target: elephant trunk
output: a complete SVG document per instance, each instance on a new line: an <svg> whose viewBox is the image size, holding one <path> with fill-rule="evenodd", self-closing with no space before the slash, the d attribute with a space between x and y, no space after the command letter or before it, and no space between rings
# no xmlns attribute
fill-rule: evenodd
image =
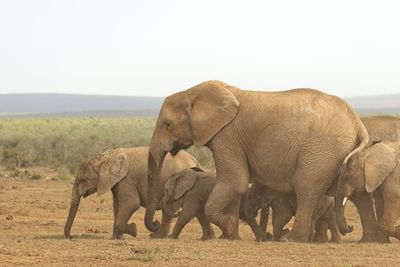
<svg viewBox="0 0 400 267"><path fill-rule="evenodd" d="M343 194L339 193L337 193L335 197L335 207L337 224L340 231L342 235L345 235L353 231L353 226L348 225L345 217L344 214L345 203L347 199Z"/></svg>
<svg viewBox="0 0 400 267"><path fill-rule="evenodd" d="M64 232L65 237L71 239L71 237L70 233L72 225L78 209L81 197L81 196L78 191L78 186L77 182L75 182L73 187L71 201L70 208L67 220L65 225Z"/></svg>
<svg viewBox="0 0 400 267"><path fill-rule="evenodd" d="M175 213L173 210L172 212L171 205L169 205L169 201L167 199L163 199L161 202L161 206L163 211L168 216L174 218L179 216L180 212Z"/></svg>
<svg viewBox="0 0 400 267"><path fill-rule="evenodd" d="M160 223L157 221L153 221L155 211L159 203L161 190L160 187L160 176L163 163L167 152L166 152L159 148L159 145L154 145L154 141L153 139L150 148L148 158L148 176L147 199L147 205L145 215L145 225L148 230L152 232L158 231L160 227Z"/></svg>

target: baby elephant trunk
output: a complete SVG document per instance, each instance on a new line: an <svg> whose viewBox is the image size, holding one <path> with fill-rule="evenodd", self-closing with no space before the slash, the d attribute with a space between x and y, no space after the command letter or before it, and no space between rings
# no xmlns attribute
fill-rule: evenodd
<svg viewBox="0 0 400 267"><path fill-rule="evenodd" d="M71 239L71 235L70 233L72 225L78 209L81 197L78 191L78 187L76 183L74 183L74 185L72 193L70 208L66 224L65 223L64 233L65 237Z"/></svg>
<svg viewBox="0 0 400 267"><path fill-rule="evenodd" d="M161 202L161 206L163 211L168 216L174 218L179 216L180 212L174 213L176 212L172 211L171 206L167 198L163 198Z"/></svg>

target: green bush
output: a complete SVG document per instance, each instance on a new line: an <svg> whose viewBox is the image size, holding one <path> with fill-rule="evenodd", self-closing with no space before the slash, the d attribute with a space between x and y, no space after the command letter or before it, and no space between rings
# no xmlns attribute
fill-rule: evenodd
<svg viewBox="0 0 400 267"><path fill-rule="evenodd" d="M70 174L75 174L82 161L96 154L106 150L121 147L128 147L147 146L152 136L156 120L155 118L136 117L118 118L85 117L81 118L22 118L0 119L0 164L4 165L9 168L14 168L36 166L46 166L61 171L63 177ZM194 154L205 167L213 167L211 154L206 148L198 149L191 148L189 151Z"/></svg>

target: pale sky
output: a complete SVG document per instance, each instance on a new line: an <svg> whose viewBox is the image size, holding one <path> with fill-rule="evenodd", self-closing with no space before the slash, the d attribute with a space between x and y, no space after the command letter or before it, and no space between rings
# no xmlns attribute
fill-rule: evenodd
<svg viewBox="0 0 400 267"><path fill-rule="evenodd" d="M218 79L244 89L259 90L282 90L299 87L310 87L341 96L353 96L400 93L400 1L338 0L333 1L317 0L279 0L265 1L203 0L199 1L147 0L126 1L82 0L0 0L0 93L26 93L43 92L155 96L165 96L188 88L205 80Z"/></svg>

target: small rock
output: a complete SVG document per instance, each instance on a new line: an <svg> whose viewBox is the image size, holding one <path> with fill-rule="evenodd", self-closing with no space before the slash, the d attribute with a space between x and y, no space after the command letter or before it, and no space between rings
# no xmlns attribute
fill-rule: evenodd
<svg viewBox="0 0 400 267"><path fill-rule="evenodd" d="M15 218L10 214L6 216L6 220L12 220Z"/></svg>

